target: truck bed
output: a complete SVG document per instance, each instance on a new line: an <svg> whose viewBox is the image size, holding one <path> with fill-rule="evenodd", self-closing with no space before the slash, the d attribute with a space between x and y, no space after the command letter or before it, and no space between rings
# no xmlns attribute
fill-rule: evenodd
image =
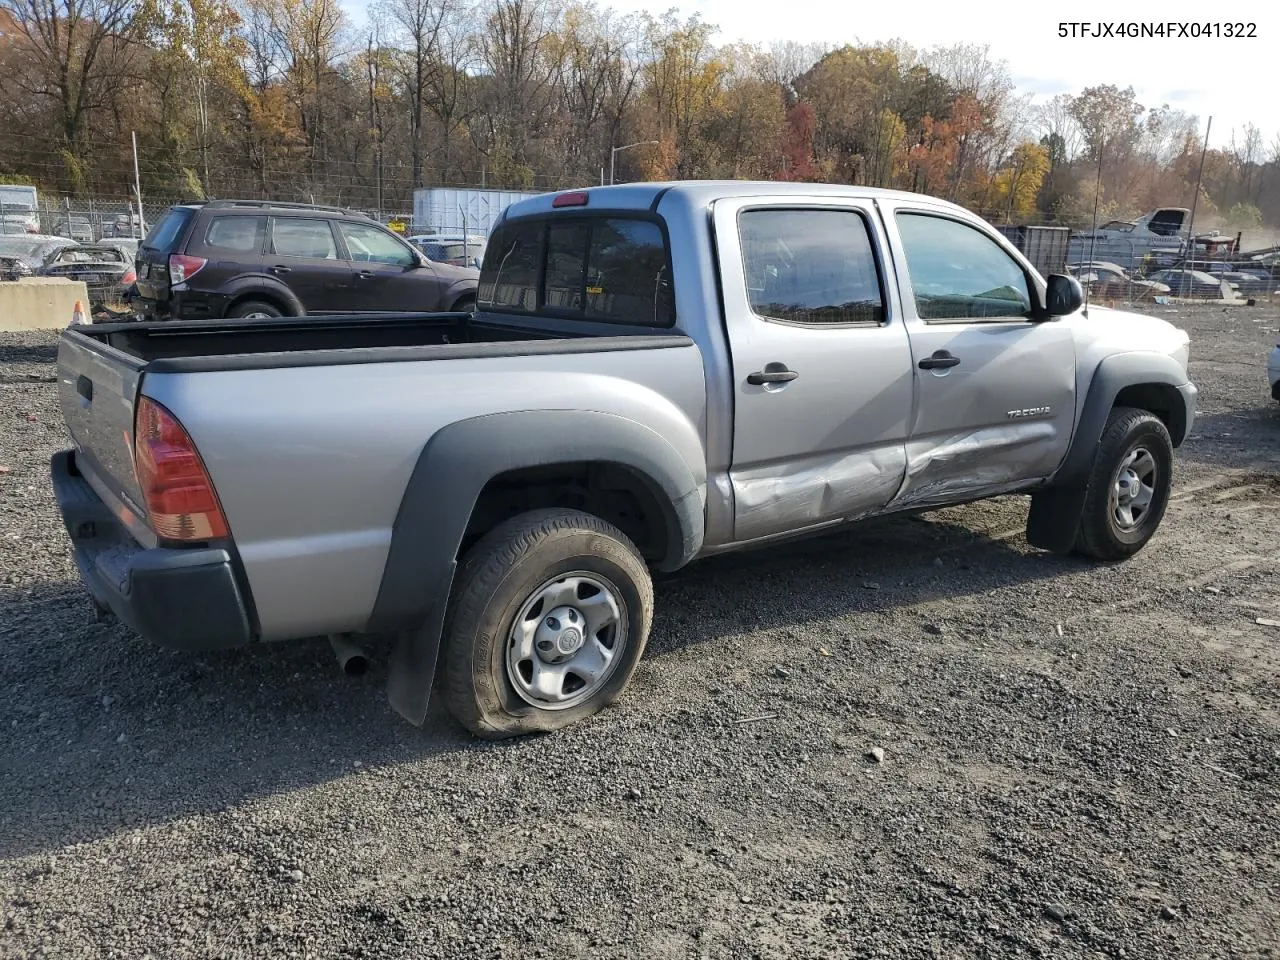
<svg viewBox="0 0 1280 960"><path fill-rule="evenodd" d="M463 313L307 316L268 319L104 324L74 328L75 332L112 348L145 365L149 372L190 372L261 367L328 364L569 351L607 347L599 340L627 341L613 344L614 348L642 348L656 339L671 340L670 334L654 336L652 329L633 335L615 325L549 324L528 325Z"/></svg>

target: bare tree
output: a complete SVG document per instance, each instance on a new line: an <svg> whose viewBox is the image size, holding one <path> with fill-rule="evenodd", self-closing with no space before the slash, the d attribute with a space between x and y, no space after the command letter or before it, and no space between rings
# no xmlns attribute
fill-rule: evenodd
<svg viewBox="0 0 1280 960"><path fill-rule="evenodd" d="M68 152L69 164L84 160L88 152L85 142L89 117L96 111L110 108L123 76L132 71L137 54L138 7L134 0L0 0L0 9L9 13L19 31L13 49L15 67L5 85L12 84L17 95L48 103L62 148Z"/></svg>
<svg viewBox="0 0 1280 960"><path fill-rule="evenodd" d="M434 72L440 69L439 59L441 34L450 9L449 0L387 0L380 9L395 31L395 37L402 45L402 51L397 60L409 106L409 122L412 178L415 186L422 185L424 154L424 114L429 89L432 85Z"/></svg>

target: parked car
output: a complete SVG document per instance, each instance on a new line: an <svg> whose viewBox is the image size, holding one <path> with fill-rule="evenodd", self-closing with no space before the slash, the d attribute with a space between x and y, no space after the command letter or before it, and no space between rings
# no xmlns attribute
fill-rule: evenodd
<svg viewBox="0 0 1280 960"><path fill-rule="evenodd" d="M73 242L65 238L43 235L24 235L0 236L0 280L14 280L35 275L43 265L47 257L53 252L63 246L69 245Z"/></svg>
<svg viewBox="0 0 1280 960"><path fill-rule="evenodd" d="M362 213L306 204L220 200L173 206L149 233L137 251L137 309L142 319L264 318L322 313L326 314L464 310L474 305L479 271L431 262L413 246Z"/></svg>
<svg viewBox="0 0 1280 960"><path fill-rule="evenodd" d="M79 243L92 243L95 239L94 228L88 216L71 215L57 221L54 230L55 234L68 238Z"/></svg>
<svg viewBox="0 0 1280 960"><path fill-rule="evenodd" d="M1271 389L1271 395L1274 400L1280 401L1280 343L1278 343L1269 354L1267 367L1268 377Z"/></svg>
<svg viewBox="0 0 1280 960"><path fill-rule="evenodd" d="M140 238L143 233L141 219L136 213L131 215L122 213L105 220L102 225L102 238Z"/></svg>
<svg viewBox="0 0 1280 960"><path fill-rule="evenodd" d="M407 238L432 261L438 263L447 263L452 265L480 268L487 241L485 237L477 235L447 234L426 234L412 236Z"/></svg>
<svg viewBox="0 0 1280 960"><path fill-rule="evenodd" d="M56 250L46 258L38 273L45 276L57 276L84 282L88 291L90 309L109 304L120 304L124 302L126 289L132 286L136 278L133 262L125 252L116 246L108 244L70 245Z"/></svg>
<svg viewBox="0 0 1280 960"><path fill-rule="evenodd" d="M1182 269L1166 269L1157 271L1149 275L1149 279L1169 285L1172 296L1179 297L1213 299L1225 299L1233 297L1240 291L1227 280L1220 279L1202 271Z"/></svg>
<svg viewBox="0 0 1280 960"><path fill-rule="evenodd" d="M1066 269L1094 294L1101 297L1131 300L1151 300L1158 296L1169 294L1170 288L1165 284L1155 281L1132 277L1117 265L1104 262L1095 262L1084 264L1068 264Z"/></svg>
<svg viewBox="0 0 1280 960"><path fill-rule="evenodd" d="M1168 503L1174 455L1194 421L1196 389L1188 379L1188 334L1159 318L1083 306L1080 284L1064 274L1043 279L1005 237L960 206L915 194L809 183L692 182L605 187L527 199L507 207L487 247L475 314L340 317L78 327L62 333L58 358L61 408L75 446L52 459L53 485L79 570L96 602L148 637L190 650L326 635L343 651L359 631L397 637L389 678L393 706L421 724L438 662L444 700L465 726L484 738L551 730L598 711L622 694L645 647L654 607L650 568L672 572L701 557L822 531L870 516L916 511L1017 492L1032 494L1027 539L1037 547L1113 561L1134 555L1155 533Z"/></svg>
<svg viewBox="0 0 1280 960"><path fill-rule="evenodd" d="M38 219L26 214L16 213L0 214L0 235L12 235L39 234L40 229Z"/></svg>

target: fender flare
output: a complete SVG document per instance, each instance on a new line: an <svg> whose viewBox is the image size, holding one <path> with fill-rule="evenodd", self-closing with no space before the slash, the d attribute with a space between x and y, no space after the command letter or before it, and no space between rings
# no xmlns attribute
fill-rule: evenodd
<svg viewBox="0 0 1280 960"><path fill-rule="evenodd" d="M285 284L277 280L257 275L240 276L226 284L221 293L226 297L228 309L233 301L258 296L265 296L281 303L289 314L295 316L305 316L307 312L297 295Z"/></svg>
<svg viewBox="0 0 1280 960"><path fill-rule="evenodd" d="M399 635L392 659L388 692L393 708L412 723L421 724L425 718L449 598L461 544L480 492L493 477L510 470L561 463L608 462L627 468L653 489L663 514L668 550L656 567L667 572L687 564L701 549L704 533L704 477L701 482L677 450L656 431L632 420L609 413L568 410L495 413L453 423L434 434L421 451L402 496L375 605L366 630Z"/></svg>
<svg viewBox="0 0 1280 960"><path fill-rule="evenodd" d="M1069 449L1060 467L1046 486L1032 495L1027 527L1027 539L1032 545L1058 553L1070 552L1075 542L1088 479L1093 469L1099 442L1117 398L1124 389L1132 387L1153 387L1174 391L1179 397L1179 402L1171 405L1169 429L1174 448L1180 446L1189 431L1194 415L1195 390L1180 364L1170 355L1152 352L1132 352L1105 357L1093 374Z"/></svg>

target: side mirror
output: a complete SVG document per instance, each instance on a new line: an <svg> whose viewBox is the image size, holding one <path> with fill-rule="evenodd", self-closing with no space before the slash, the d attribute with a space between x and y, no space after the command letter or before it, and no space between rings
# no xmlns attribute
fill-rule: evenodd
<svg viewBox="0 0 1280 960"><path fill-rule="evenodd" d="M1046 302L1046 315L1051 318L1069 315L1079 310L1083 306L1084 298L1080 282L1073 277L1062 274L1051 274L1047 279Z"/></svg>

